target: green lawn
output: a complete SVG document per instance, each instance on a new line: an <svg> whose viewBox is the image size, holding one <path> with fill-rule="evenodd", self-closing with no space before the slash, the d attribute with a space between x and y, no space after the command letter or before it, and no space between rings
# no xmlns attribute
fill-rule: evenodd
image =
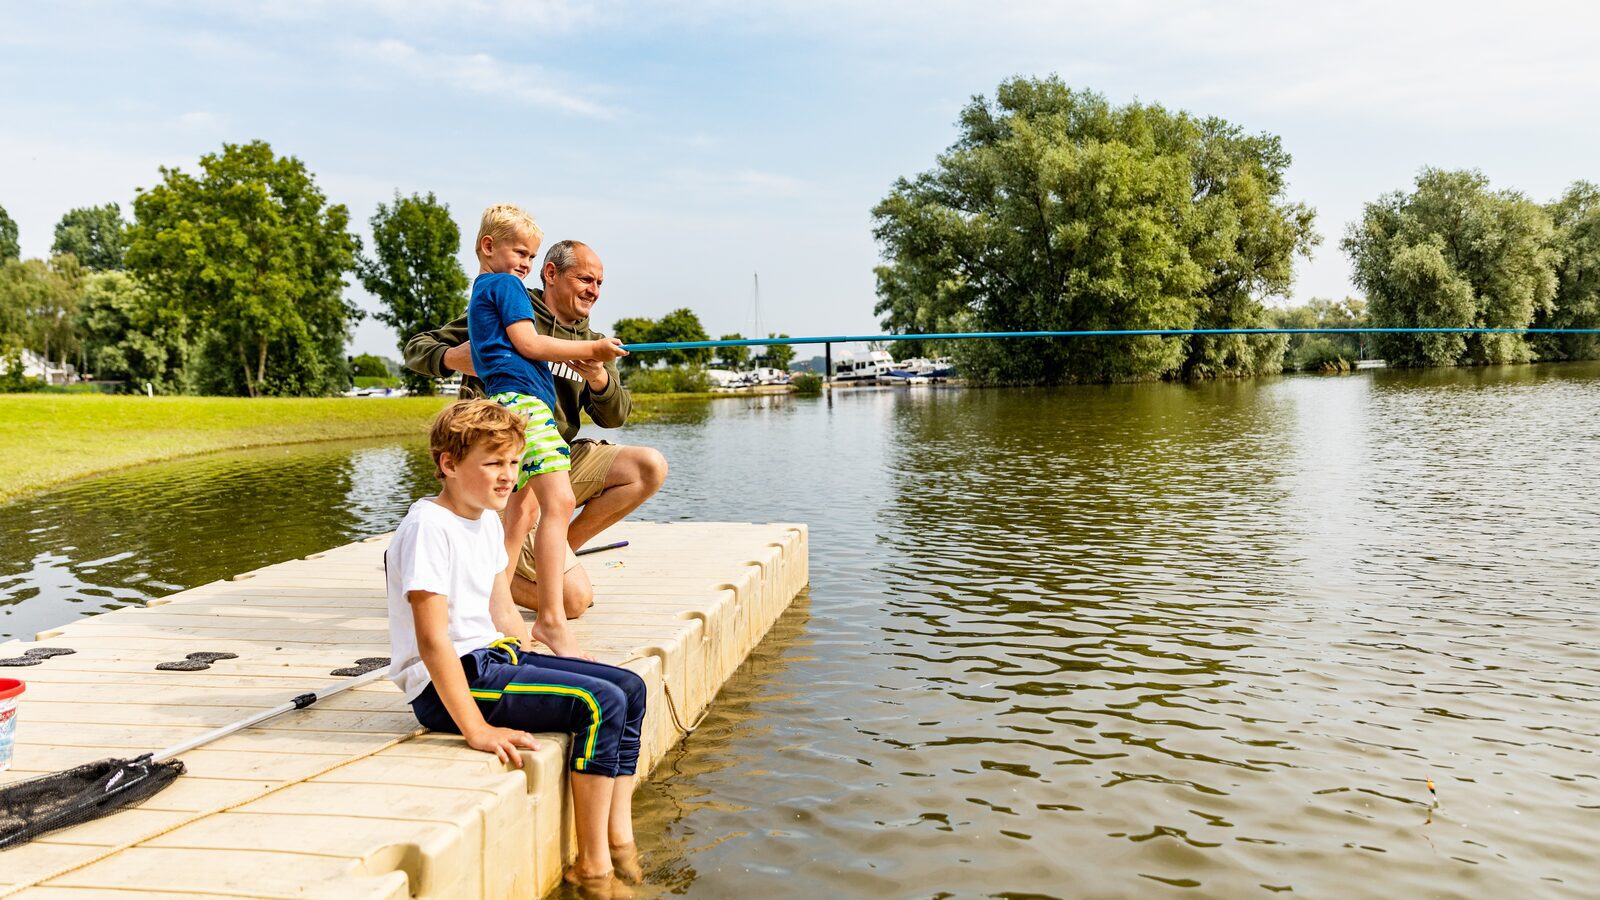
<svg viewBox="0 0 1600 900"><path fill-rule="evenodd" d="M211 451L303 442L421 433L430 417L447 402L447 398L367 398L257 399L206 397L155 397L96 395L0 394L0 502L77 478L124 468L134 465Z"/></svg>
<svg viewBox="0 0 1600 900"><path fill-rule="evenodd" d="M33 393L0 395L0 503L81 477L120 470L130 466L208 452L283 444L404 435L421 436L430 417L451 399L442 397L256 399L212 397L154 397L96 394ZM630 423L643 423L659 416L663 407L684 400L733 395L636 395Z"/></svg>

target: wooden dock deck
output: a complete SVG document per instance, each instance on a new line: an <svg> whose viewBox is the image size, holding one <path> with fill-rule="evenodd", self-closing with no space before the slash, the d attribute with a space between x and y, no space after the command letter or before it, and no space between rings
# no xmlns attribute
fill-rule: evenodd
<svg viewBox="0 0 1600 900"><path fill-rule="evenodd" d="M572 850L564 736L544 735L520 772L468 747L458 736L423 733L394 685L382 679L182 755L189 773L140 806L0 852L0 895L37 900L115 895L133 900L175 896L378 898L539 897L556 885ZM29 667L0 669L28 683L20 704L14 766L0 781L10 782L110 756L127 757L162 748L338 680L330 670L389 654L382 559L386 536L268 567L42 633L34 641L0 643L0 658L47 646L76 650ZM651 690L640 765L644 773L682 736L668 707L668 692L683 722L692 722L809 579L805 525L623 523L604 535L631 546L584 558L596 587L597 605L574 625L585 647L603 661L627 666L642 675ZM195 672L156 671L155 667L201 650L238 654Z"/></svg>

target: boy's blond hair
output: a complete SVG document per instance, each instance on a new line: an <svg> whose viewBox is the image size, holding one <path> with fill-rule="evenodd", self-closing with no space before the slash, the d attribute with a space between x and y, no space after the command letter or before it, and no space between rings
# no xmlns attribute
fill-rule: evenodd
<svg viewBox="0 0 1600 900"><path fill-rule="evenodd" d="M530 237L536 242L542 241L543 232L531 216L519 207L512 204L497 204L486 209L483 214L475 244L475 251L481 259L483 238L487 236L492 237L498 242L520 236Z"/></svg>
<svg viewBox="0 0 1600 900"><path fill-rule="evenodd" d="M457 401L446 407L435 416L430 426L429 444L438 479L443 480L444 474L439 464L442 453L449 453L458 464L473 447L486 442L494 448L507 447L522 447L525 441L525 418L489 399Z"/></svg>

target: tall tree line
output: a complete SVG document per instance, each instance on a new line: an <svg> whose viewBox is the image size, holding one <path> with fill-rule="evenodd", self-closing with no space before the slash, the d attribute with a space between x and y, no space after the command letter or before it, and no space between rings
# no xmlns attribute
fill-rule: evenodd
<svg viewBox="0 0 1600 900"><path fill-rule="evenodd" d="M1248 328L1307 321L1376 326L1600 327L1600 189L1581 181L1555 202L1541 206L1516 191L1492 190L1481 172L1424 170L1411 192L1395 192L1369 204L1341 241L1365 295L1365 309L1329 304L1285 312L1268 305L1292 286L1293 261L1317 245L1313 209L1289 197L1285 175L1292 159L1276 136L1152 104L1114 105L1096 92L1071 89L1055 78L1017 78L1001 83L992 99L976 96L959 114L957 139L927 172L898 180L872 213L886 263L877 269L877 314L890 332ZM952 351L967 377L977 382L1040 384L1245 375L1332 364L1372 350L1397 365L1450 365L1600 357L1600 338L1578 335L1505 335L1374 336L1370 349L1355 339L1290 340L1275 336L1209 336L955 342ZM923 355L930 349L908 340L893 345L900 356Z"/></svg>
<svg viewBox="0 0 1600 900"><path fill-rule="evenodd" d="M444 324L465 310L467 279L456 257L461 237L446 208L432 196L396 197L372 216L373 255L362 255L345 206L329 203L302 161L278 154L258 140L202 156L196 171L162 167L158 184L137 194L130 223L116 204L69 210L55 228L50 260L20 260L16 223L0 208L0 373L15 382L22 349L140 391L146 382L162 393L196 392L253 396L330 394L350 384L345 347L362 312L344 297L345 276L354 272L381 303L380 319L405 335Z"/></svg>
<svg viewBox="0 0 1600 900"><path fill-rule="evenodd" d="M1266 322L1264 298L1288 292L1294 256L1307 253L1316 241L1311 208L1287 198L1284 174L1291 160L1276 136L1250 133L1218 117L1200 118L1148 104L1114 105L1097 93L1070 89L1057 79L1014 79L1001 83L993 100L976 96L960 113L957 139L930 171L898 182L874 210L875 232L889 262L877 270L880 317L894 332L1155 329L1258 327ZM1180 341L1150 338L958 342L952 351L969 379L1003 383L1049 383L1251 374L1280 370L1285 341L1272 337L1207 337ZM895 350L920 355L926 349L904 341Z"/></svg>
<svg viewBox="0 0 1600 900"><path fill-rule="evenodd" d="M1558 201L1541 206L1515 190L1493 190L1483 173L1472 170L1449 171L1429 168L1417 177L1413 191L1396 191L1366 205L1362 219L1349 227L1342 243L1354 266L1356 283L1367 293L1371 325L1382 327L1600 328L1600 191L1587 182L1576 182ZM1593 335L1496 334L1380 334L1373 336L1378 352L1394 366L1479 365L1600 357L1600 341Z"/></svg>

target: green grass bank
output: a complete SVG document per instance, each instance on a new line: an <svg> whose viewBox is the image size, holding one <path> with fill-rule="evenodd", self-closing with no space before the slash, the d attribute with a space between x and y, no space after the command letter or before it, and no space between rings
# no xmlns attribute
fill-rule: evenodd
<svg viewBox="0 0 1600 900"><path fill-rule="evenodd" d="M385 399L325 398L269 399L38 394L0 395L0 503L81 477L119 470L130 466L214 451L306 442L416 434L447 399L426 397Z"/></svg>
<svg viewBox="0 0 1600 900"><path fill-rule="evenodd" d="M439 397L389 398L301 398L149 397L95 394L40 393L34 394L0 394L0 504L79 478L117 471L128 467L210 452L286 444L422 434L426 421L451 398ZM730 396L726 394L636 395L630 423L646 422L658 415L661 408L681 401Z"/></svg>

